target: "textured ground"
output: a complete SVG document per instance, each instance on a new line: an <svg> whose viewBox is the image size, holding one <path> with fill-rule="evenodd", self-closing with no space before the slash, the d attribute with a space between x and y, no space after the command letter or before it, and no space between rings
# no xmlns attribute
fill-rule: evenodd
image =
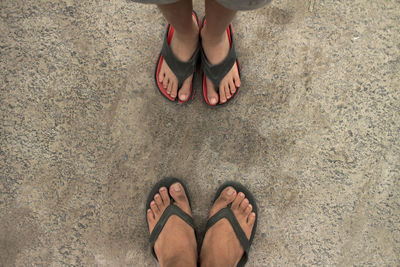
<svg viewBox="0 0 400 267"><path fill-rule="evenodd" d="M161 97L154 87L153 70L164 32L164 20L156 7L123 1L41 1L2 0L0 4L1 145L0 222L0 266L156 266L150 254L144 211L144 200L153 183L165 175L181 177L191 190L196 224L201 235L214 192L222 181L236 180L246 184L255 194L260 207L259 223L248 266L400 266L400 2L393 0L371 1L281 0L257 11L240 13L234 21L238 53L243 66L243 87L235 103L225 108L209 109L202 101L198 89L194 102L185 106L171 104ZM203 16L202 0L194 5Z"/></svg>

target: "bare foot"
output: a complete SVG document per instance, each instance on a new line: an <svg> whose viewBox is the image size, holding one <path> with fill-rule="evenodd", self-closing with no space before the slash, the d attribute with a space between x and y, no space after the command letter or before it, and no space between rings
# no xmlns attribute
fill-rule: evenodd
<svg viewBox="0 0 400 267"><path fill-rule="evenodd" d="M154 250L161 267L162 266L196 266L197 258L197 245L195 235L193 228L176 215L172 215L167 221L158 238L154 246ZM147 212L147 217L149 228L149 232L151 233L164 211L170 204L172 200L170 198L166 187L161 187L158 194L154 195L154 199L150 204L150 208ZM189 203L183 187L180 183L174 183L169 189L169 193L172 197L175 205L191 216L191 212Z"/></svg>
<svg viewBox="0 0 400 267"><path fill-rule="evenodd" d="M203 243L200 255L201 264L205 267L210 266L214 267L221 266L237 266L238 263L243 255L244 251L230 223L227 219L222 219L214 224L206 233ZM210 218L220 210L226 207L232 202L231 209L248 239L250 238L255 221L256 215L252 210L252 206L242 192L237 193L234 188L228 187L223 190L211 209L209 217Z"/></svg>
<svg viewBox="0 0 400 267"><path fill-rule="evenodd" d="M175 30L174 34L171 41L170 46L174 55L180 60L184 62L188 61L192 56L196 49L198 45L198 25L195 17L193 15L193 26L192 33L184 35L181 34ZM178 90L178 80L176 76L164 60L161 67L159 75L159 81L167 92L172 98L176 98ZM192 82L193 75L191 75L183 82L182 86L179 90L179 100L186 101L190 95L190 89Z"/></svg>
<svg viewBox="0 0 400 267"><path fill-rule="evenodd" d="M233 96L237 89L241 83L237 66L237 63L235 63L231 70L227 74L221 81L219 85L219 95L217 92L213 83L207 77L206 82L208 91L207 94L208 100L210 104L215 105L219 102L224 103ZM202 40L202 45L205 53L209 62L214 65L222 62L226 57L230 49L230 44L228 38L227 32L225 30L220 37L214 37L209 35L207 31L207 25L206 23L201 32Z"/></svg>

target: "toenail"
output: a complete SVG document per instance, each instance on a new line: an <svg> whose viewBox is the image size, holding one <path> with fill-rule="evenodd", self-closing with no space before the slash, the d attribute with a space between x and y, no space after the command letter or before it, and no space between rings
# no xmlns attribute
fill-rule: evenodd
<svg viewBox="0 0 400 267"><path fill-rule="evenodd" d="M166 189L167 188L163 187L159 190L161 191L165 191Z"/></svg>
<svg viewBox="0 0 400 267"><path fill-rule="evenodd" d="M182 100L185 100L186 99L186 95L184 94L182 94L181 97Z"/></svg>
<svg viewBox="0 0 400 267"><path fill-rule="evenodd" d="M239 194L242 198L244 195L241 191Z"/></svg>
<svg viewBox="0 0 400 267"><path fill-rule="evenodd" d="M181 191L179 184L175 184L173 187L174 191L178 192Z"/></svg>
<svg viewBox="0 0 400 267"><path fill-rule="evenodd" d="M226 194L230 196L231 195L233 194L234 190L231 188L229 188L226 193Z"/></svg>

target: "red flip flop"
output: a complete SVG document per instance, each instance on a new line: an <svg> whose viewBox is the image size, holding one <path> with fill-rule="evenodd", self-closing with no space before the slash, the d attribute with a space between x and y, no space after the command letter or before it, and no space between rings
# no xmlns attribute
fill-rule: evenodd
<svg viewBox="0 0 400 267"><path fill-rule="evenodd" d="M200 46L196 48L196 49L189 61L185 62L180 61L173 53L169 45L172 39L174 32L174 28L169 24L168 24L166 32L162 49L157 61L156 65L155 74L155 80L157 88L164 97L173 102L186 103L194 97L193 85L196 67L200 49ZM161 68L162 64L164 60L165 60L170 68L178 79L178 93L183 83L189 76L193 74L193 77L190 89L190 94L186 101L180 101L178 95L174 98L169 95L167 91L159 81L159 75ZM196 18L197 24L199 24L197 15L195 11L192 11L192 15Z"/></svg>
<svg viewBox="0 0 400 267"><path fill-rule="evenodd" d="M216 105L212 105L208 100L207 90L206 77L209 78L214 85L218 94L219 90L219 85L221 81L227 74L232 68L235 62L238 70L239 76L240 78L241 74L241 66L236 54L234 43L233 35L232 22L226 30L228 38L230 45L230 49L226 58L219 64L213 65L209 62L202 47L201 48L201 62L203 71L202 76L202 89L203 97L207 105L213 107L225 105L235 98L239 91L239 87L237 87L235 92L231 98L227 100L227 102L223 103L219 100L220 101ZM206 21L204 17L201 24L200 32L204 26Z"/></svg>

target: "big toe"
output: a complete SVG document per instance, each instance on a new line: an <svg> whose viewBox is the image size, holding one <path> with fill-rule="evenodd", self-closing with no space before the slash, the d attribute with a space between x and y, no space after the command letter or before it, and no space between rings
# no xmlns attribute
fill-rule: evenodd
<svg viewBox="0 0 400 267"><path fill-rule="evenodd" d="M183 186L179 183L175 183L171 185L169 189L170 194L174 200L174 204L178 206L180 208L185 212L191 215L190 207L189 202L187 197Z"/></svg>
<svg viewBox="0 0 400 267"><path fill-rule="evenodd" d="M229 186L223 190L215 202L213 206L210 211L210 217L214 215L216 213L223 208L227 207L230 203L232 203L236 196L236 191L233 187Z"/></svg>
<svg viewBox="0 0 400 267"><path fill-rule="evenodd" d="M211 105L215 105L217 104L219 100L218 95L212 82L207 78L206 80L207 90L207 97L208 101Z"/></svg>
<svg viewBox="0 0 400 267"><path fill-rule="evenodd" d="M187 101L190 95L191 87L192 77L188 77L184 82L178 92L178 96L180 101Z"/></svg>

